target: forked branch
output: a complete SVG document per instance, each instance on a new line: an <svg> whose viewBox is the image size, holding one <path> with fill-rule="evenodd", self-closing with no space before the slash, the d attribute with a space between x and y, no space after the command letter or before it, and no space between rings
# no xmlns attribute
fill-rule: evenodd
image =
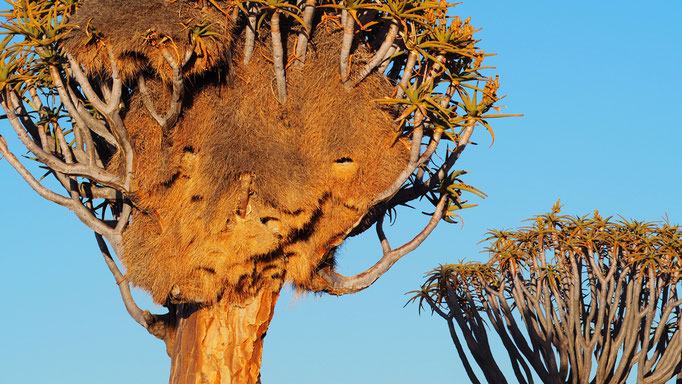
<svg viewBox="0 0 682 384"><path fill-rule="evenodd" d="M367 270L354 276L346 277L336 273L332 268L328 267L318 270L318 274L326 283L321 290L334 295L340 295L356 293L368 287L372 284L392 267L398 260L418 247L431 233L439 223L443 216L447 200L446 195L442 195L436 207L435 211L431 216L430 220L423 230L410 241L395 249L391 249L381 227L382 221L377 222L378 227L377 232L382 244L383 256L376 264Z"/></svg>
<svg viewBox="0 0 682 384"><path fill-rule="evenodd" d="M171 97L166 115L163 117L161 127L164 131L174 126L178 119L182 110L182 103L185 90L183 68L191 59L194 53L194 46L190 46L185 52L183 56L179 58L181 62L177 62L171 53L165 48L161 49L161 53L166 61L172 69L172 92ZM145 105L147 105L147 101L145 101Z"/></svg>
<svg viewBox="0 0 682 384"><path fill-rule="evenodd" d="M0 102L0 104L7 114L7 118L20 140L29 151L36 156L39 160L50 168L58 172L68 175L85 177L107 186L117 189L123 189L124 182L117 176L102 170L95 169L84 164L67 164L42 148L28 135L26 129L14 111L19 106L12 106L8 105L7 100L11 98L9 93L13 91L7 91Z"/></svg>

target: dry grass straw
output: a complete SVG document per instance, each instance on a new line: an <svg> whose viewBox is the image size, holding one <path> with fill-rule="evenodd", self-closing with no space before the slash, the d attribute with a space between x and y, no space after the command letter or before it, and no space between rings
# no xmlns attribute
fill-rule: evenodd
<svg viewBox="0 0 682 384"><path fill-rule="evenodd" d="M338 70L339 35L322 30L316 34L304 67L287 69L288 101L280 106L275 96L272 64L266 58L270 52L266 47L256 53L248 66L243 66L235 53L233 76L230 80L210 72L191 78L181 118L173 128L164 133L144 107L139 94L132 97L124 120L135 149L136 208L131 224L124 234L125 250L120 256L127 269L127 276L134 284L150 291L156 302L177 301L213 302L225 294L237 301L252 295L267 281L286 279L304 290L319 266L333 264L333 253L353 224L367 213L371 199L389 187L407 163L408 153L405 143L395 140L394 113L371 101L390 94L391 88L381 75L371 77L349 92L342 86ZM147 82L158 106L166 104L171 90L160 75ZM246 211L240 215L240 202L244 201L241 178L247 175L252 178ZM113 159L111 167L116 167L119 160ZM287 43L292 51L293 38Z"/></svg>
<svg viewBox="0 0 682 384"><path fill-rule="evenodd" d="M230 24L226 22L226 16L213 7L199 9L193 2L177 0L165 6L163 1L155 0L86 0L68 22L76 26L64 42L64 46L85 68L91 74L111 74L110 56L106 48L111 48L123 79L132 79L142 70L151 68L164 80L172 79L172 70L161 51L166 50L178 63L188 49L194 49L196 53L194 60L185 66L185 74L200 74L225 64L229 61L230 46L232 42L232 33ZM191 41L190 34L192 27L205 24L211 35L202 39L203 44L196 44Z"/></svg>

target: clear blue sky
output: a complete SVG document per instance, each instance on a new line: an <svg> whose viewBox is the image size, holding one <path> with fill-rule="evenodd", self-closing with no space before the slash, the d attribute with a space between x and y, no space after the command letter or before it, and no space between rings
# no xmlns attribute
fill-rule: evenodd
<svg viewBox="0 0 682 384"><path fill-rule="evenodd" d="M445 322L424 312L420 317L414 304L403 308L407 298L403 293L419 288L425 272L441 263L484 259L479 242L487 228L515 228L521 220L547 211L559 197L567 214L587 214L598 208L604 215L620 215L645 220L660 220L666 212L673 223L682 223L682 178L682 125L680 121L682 80L682 1L525 1L469 0L454 10L461 17L471 16L473 25L483 28L477 35L484 50L499 54L487 60L500 73L506 113L522 113L526 116L495 121L496 140L491 149L489 135L481 130L473 136L479 146L467 148L457 168L472 171L465 180L489 194L479 207L463 212L464 226L442 224L430 239L366 291L346 297L282 295L265 342L262 375L264 383L396 383L467 382L448 334ZM0 383L167 383L170 363L162 344L127 316L112 278L100 256L91 233L66 210L43 201L22 182L5 161L0 162L0 288L4 300L0 326ZM350 240L340 253L341 270L347 273L359 272L378 258L380 252L372 233L367 237ZM388 231L394 244L414 233L426 218L407 210L399 212L399 224ZM14 149L19 148L6 122L1 122L0 131ZM150 305L143 292L139 293L141 304Z"/></svg>

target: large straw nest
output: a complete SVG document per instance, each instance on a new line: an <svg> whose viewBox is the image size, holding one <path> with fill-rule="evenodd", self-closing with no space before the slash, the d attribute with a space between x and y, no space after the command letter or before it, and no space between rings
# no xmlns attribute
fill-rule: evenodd
<svg viewBox="0 0 682 384"><path fill-rule="evenodd" d="M314 34L304 67L287 69L288 98L284 106L276 102L272 65L266 57L273 57L266 38L249 65L241 65L240 53L233 53L232 74L229 79L204 65L187 83L181 118L173 128L163 131L144 106L140 94L134 89L123 118L135 150L135 213L124 235L124 251L120 256L127 270L127 278L134 284L150 291L156 302L212 302L226 295L238 302L274 281L289 281L303 290L309 287L317 267L334 264L334 252L354 224L368 212L371 200L389 187L408 163L408 148L394 129L396 112L374 101L391 94L392 88L382 75L373 75L351 90L345 89L340 80L338 65L340 33L323 29ZM164 77L164 64L150 45L136 36L151 25L160 33L170 36L176 45L183 44L176 14L193 15L198 11L177 2L165 8L157 3L131 5L116 4L127 12L146 10L153 15L149 20L126 21L125 15L118 14L110 26L96 26L121 61L130 52L144 56L154 72L144 71L157 109L167 105L172 90ZM88 53L81 40L75 39L66 46L81 61L87 61L91 73L107 72L102 52ZM97 5L113 1L87 0L73 19L86 26ZM216 57L228 58L229 38L215 44ZM240 212L240 202L245 200L241 180L251 177L246 212ZM371 56L360 48L354 57L356 69ZM142 64L129 64L126 74L134 74ZM119 155L110 164L111 169L122 167ZM292 52L295 34L291 33L287 44ZM223 32L232 29L222 25Z"/></svg>

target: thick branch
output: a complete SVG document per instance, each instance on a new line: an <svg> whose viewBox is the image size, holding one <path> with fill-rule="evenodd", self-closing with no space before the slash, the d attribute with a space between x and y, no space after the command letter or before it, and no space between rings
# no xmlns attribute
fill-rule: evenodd
<svg viewBox="0 0 682 384"><path fill-rule="evenodd" d="M68 92L75 105L81 118L87 122L87 127L102 138L109 144L118 148L119 144L106 126L104 122L95 117L86 109L85 105L81 102L74 89L76 85L72 85L68 87Z"/></svg>
<svg viewBox="0 0 682 384"><path fill-rule="evenodd" d="M69 66L71 74L78 84L88 100L95 108L105 115L109 113L107 106L96 93L86 75L82 70L79 63L68 53L66 55L69 61L70 66Z"/></svg>
<svg viewBox="0 0 682 384"><path fill-rule="evenodd" d="M470 119L464 131L460 136L455 149L450 153L448 155L444 163L434 175L425 182L425 186L428 188L433 188L446 177L450 169L452 168L467 145L475 127L475 120Z"/></svg>
<svg viewBox="0 0 682 384"><path fill-rule="evenodd" d="M248 13L248 21L247 25L245 29L245 40L244 53L243 64L248 64L252 57L255 45L256 25L258 13L259 8L255 5L250 3L247 5Z"/></svg>
<svg viewBox="0 0 682 384"><path fill-rule="evenodd" d="M286 85L286 77L284 61L284 54L280 29L280 15L278 11L275 11L271 18L271 33L273 54L274 68L277 91L277 97L280 104L284 104L286 101L287 92Z"/></svg>
<svg viewBox="0 0 682 384"><path fill-rule="evenodd" d="M325 281L327 285L322 287L322 290L335 295L340 295L356 293L368 287L386 272L401 258L418 247L431 233L438 224L443 215L446 203L446 197L444 194L437 205L436 209L426 227L414 238L400 247L396 249L385 252L383 257L373 266L367 270L357 275L350 277L345 277L337 273L329 267L318 270L318 275Z"/></svg>
<svg viewBox="0 0 682 384"><path fill-rule="evenodd" d="M341 78L344 83L348 81L350 73L350 52L351 50L355 32L355 19L351 16L347 10L342 10L343 36L340 57L340 74Z"/></svg>
<svg viewBox="0 0 682 384"><path fill-rule="evenodd" d="M452 339L455 345L458 355L464 366L467 375L473 384L480 384L480 381L473 370L470 363L468 358L464 350L454 327L454 323L452 317L454 316L445 314L433 301L427 294L424 297L428 304L429 304L433 311L437 313L446 320L448 324L448 328Z"/></svg>
<svg viewBox="0 0 682 384"><path fill-rule="evenodd" d="M21 163L8 148L4 138L0 135L0 152L20 175L41 197L65 207L73 211L83 223L96 232L104 234L111 234L113 229L97 218L91 212L82 205L78 199L72 199L58 194L48 189L42 185L33 176ZM72 192L70 188L68 192Z"/></svg>
<svg viewBox="0 0 682 384"><path fill-rule="evenodd" d="M119 71L118 66L112 48L109 46L107 46L110 62L112 73L112 86L111 91L108 96L105 93L105 98L107 98L107 107L106 111L109 113L112 113L116 111L120 108L121 98L123 91L123 87L122 78Z"/></svg>
<svg viewBox="0 0 682 384"><path fill-rule="evenodd" d="M392 21L388 32L382 44L369 63L366 64L366 65L360 73L355 81L354 86L356 86L363 80L385 60L385 57L389 50L392 46L397 36L399 28L397 23L394 21Z"/></svg>
<svg viewBox="0 0 682 384"><path fill-rule="evenodd" d="M313 25L312 26L315 10L316 0L306 0L303 6L303 19L305 28L299 34L295 53L296 57L296 65L300 66L304 65L308 42L311 34Z"/></svg>
<svg viewBox="0 0 682 384"><path fill-rule="evenodd" d="M160 50L163 56L173 71L172 86L172 93L167 112L163 119L163 124L160 124L163 130L173 127L180 115L182 108L182 104L185 88L183 78L183 67L191 58L194 52L194 47L189 47L182 58L182 62L178 63L169 51L165 49Z"/></svg>
<svg viewBox="0 0 682 384"><path fill-rule="evenodd" d="M489 383L508 383L495 361L488 340L485 327L481 326L474 321L474 316L480 318L477 312L473 313L462 308L459 302L460 299L454 291L450 282L445 280L446 296L446 300L464 337L468 347L477 363L481 368L486 378ZM470 295L466 299L468 306L474 305Z"/></svg>
<svg viewBox="0 0 682 384"><path fill-rule="evenodd" d="M411 51L406 62L402 77L396 89L396 94L395 98L398 99L403 98L404 94L405 94L404 90L408 88L410 81L412 77L415 66L419 57L419 53L415 51Z"/></svg>

